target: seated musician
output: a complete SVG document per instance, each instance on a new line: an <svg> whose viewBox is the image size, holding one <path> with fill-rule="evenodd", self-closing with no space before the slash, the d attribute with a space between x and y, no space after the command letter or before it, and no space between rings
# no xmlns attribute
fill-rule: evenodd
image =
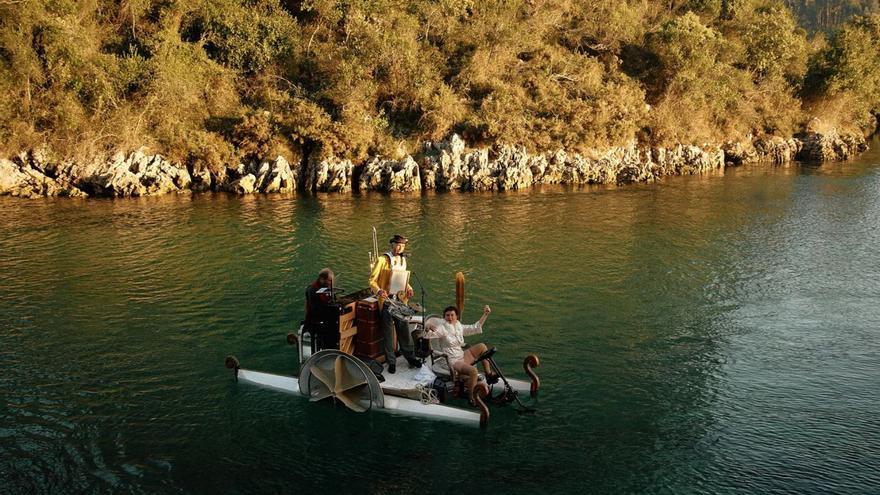
<svg viewBox="0 0 880 495"><path fill-rule="evenodd" d="M483 342L462 350L464 343L464 337L482 333L482 327L492 310L487 304L483 310L483 314L477 322L471 325L462 325L458 319L458 309L454 306L447 307L444 311L444 321L431 325L427 325L421 338L436 339L438 351L448 356L450 367L466 379L470 403L474 402L474 390L478 380L478 370L473 364L479 356L489 349ZM482 363L488 380L493 377L488 363L485 359Z"/></svg>
<svg viewBox="0 0 880 495"><path fill-rule="evenodd" d="M328 348L338 348L339 342L338 322L340 311L340 307L333 298L333 292L334 272L328 268L324 268L319 272L316 280L307 287L305 294L306 298L305 317L305 329L312 335L313 347L315 351Z"/></svg>

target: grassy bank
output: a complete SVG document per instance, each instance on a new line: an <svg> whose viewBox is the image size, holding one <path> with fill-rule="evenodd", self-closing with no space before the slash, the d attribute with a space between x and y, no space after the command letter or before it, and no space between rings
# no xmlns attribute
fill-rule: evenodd
<svg viewBox="0 0 880 495"><path fill-rule="evenodd" d="M515 144L537 151L561 148L575 152L637 142L653 145L717 143L764 135L787 136L809 127L868 131L880 102L880 15L858 16L827 38L822 33L809 37L783 2L751 0L631 1L406 0L298 1L288 0L86 1L59 0L0 3L0 153L7 156L40 146L67 158L84 159L143 147L194 168L215 169L238 160L315 154L360 160L371 155L399 157L418 149L421 143L459 133L472 145Z"/></svg>

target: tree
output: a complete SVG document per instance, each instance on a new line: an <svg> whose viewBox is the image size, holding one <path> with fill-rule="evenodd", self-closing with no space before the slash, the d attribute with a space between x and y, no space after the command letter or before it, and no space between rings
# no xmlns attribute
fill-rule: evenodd
<svg viewBox="0 0 880 495"><path fill-rule="evenodd" d="M759 80L775 77L786 76L792 81L799 83L806 69L806 57L807 57L805 32L797 27L790 11L778 7L759 9L752 23L748 26L744 40L746 47L746 66L754 72Z"/></svg>

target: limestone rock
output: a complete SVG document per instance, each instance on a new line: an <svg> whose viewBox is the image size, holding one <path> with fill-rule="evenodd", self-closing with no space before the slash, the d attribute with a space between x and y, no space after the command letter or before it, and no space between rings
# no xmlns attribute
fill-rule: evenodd
<svg viewBox="0 0 880 495"><path fill-rule="evenodd" d="M516 190L529 188L533 185L534 179L531 163L533 159L524 149L508 146L501 148L496 159L497 181L498 190Z"/></svg>
<svg viewBox="0 0 880 495"><path fill-rule="evenodd" d="M142 196L146 194L147 190L141 183L137 175L124 167L113 167L108 173L100 177L101 182L97 184L96 190L100 195L117 196Z"/></svg>
<svg viewBox="0 0 880 495"><path fill-rule="evenodd" d="M432 190L437 189L437 168L433 166L434 162L429 157L425 157L420 167L420 173L423 188L427 190Z"/></svg>
<svg viewBox="0 0 880 495"><path fill-rule="evenodd" d="M306 175L305 186L306 189L317 192L350 192L352 187L351 182L353 168L353 163L349 160L341 160L334 158L327 158L322 160L314 160L309 163Z"/></svg>
<svg viewBox="0 0 880 495"><path fill-rule="evenodd" d="M776 164L782 164L794 161L801 150L803 143L799 140L794 138L786 139L780 137L772 136L773 137L760 138L754 139L754 147L758 155L763 159L771 161Z"/></svg>
<svg viewBox="0 0 880 495"><path fill-rule="evenodd" d="M678 145L672 148L652 148L651 153L658 175L690 175L703 173L718 169L723 169L725 161L725 152L720 148L709 148L705 149L691 145Z"/></svg>
<svg viewBox="0 0 880 495"><path fill-rule="evenodd" d="M617 172L617 180L618 184L632 183L647 180L644 169L634 166L626 166Z"/></svg>
<svg viewBox="0 0 880 495"><path fill-rule="evenodd" d="M461 175L459 176L458 180L461 185L461 189L471 191L489 191L497 189L496 178L496 170L489 160L488 148L480 150L474 150L464 155L462 159Z"/></svg>
<svg viewBox="0 0 880 495"><path fill-rule="evenodd" d="M139 180L143 184L149 195L165 194L172 192L188 191L192 182L191 177L186 169L175 166L156 154L151 157L143 157L140 161L133 163L132 171L139 174ZM137 171L133 168L137 165Z"/></svg>
<svg viewBox="0 0 880 495"><path fill-rule="evenodd" d="M409 155L405 159L395 162L390 163L388 183L388 190L397 192L412 191L417 191L421 189L421 184L418 164Z"/></svg>
<svg viewBox="0 0 880 495"><path fill-rule="evenodd" d="M190 173L191 179L192 177L191 190L199 192L212 190L214 182L213 180L214 176L206 166L200 164L199 166L194 166Z"/></svg>
<svg viewBox="0 0 880 495"><path fill-rule="evenodd" d="M466 187L466 173L464 169L465 163L464 154L465 146L464 142L457 134L453 134L450 138L444 141L429 144L426 148L426 157L421 168L421 175L425 177L425 188L430 184L438 190L458 190Z"/></svg>
<svg viewBox="0 0 880 495"><path fill-rule="evenodd" d="M559 150L552 154L549 154L541 159L531 161L531 169L535 183L550 184L560 184L563 180L563 174L567 157L567 153L563 150Z"/></svg>
<svg viewBox="0 0 880 495"><path fill-rule="evenodd" d="M651 156L650 149L641 150L633 142L631 145L619 150L621 165L616 174L616 182L619 184L626 184L636 182L646 182L653 181L656 177L654 163L650 160Z"/></svg>
<svg viewBox="0 0 880 495"><path fill-rule="evenodd" d="M759 155L751 141L745 143L739 142L729 142L724 143L721 147L725 157L725 163L728 164L737 166L757 161L759 159Z"/></svg>
<svg viewBox="0 0 880 495"><path fill-rule="evenodd" d="M566 155L561 177L561 183L576 185L585 184L589 183L592 172L592 168L590 162L584 157L578 154Z"/></svg>
<svg viewBox="0 0 880 495"><path fill-rule="evenodd" d="M359 179L359 190L366 191L401 192L417 191L421 189L420 171L418 165L409 155L398 161L373 158L365 165Z"/></svg>
<svg viewBox="0 0 880 495"><path fill-rule="evenodd" d="M262 183L261 191L267 193L273 193L278 192L287 193L296 191L298 181L298 174L296 169L292 169L286 159L279 155L271 165L266 179Z"/></svg>
<svg viewBox="0 0 880 495"><path fill-rule="evenodd" d="M360 191L385 191L386 187L385 178L383 177L386 167L386 161L377 158L373 158L365 164L358 181L358 187Z"/></svg>
<svg viewBox="0 0 880 495"><path fill-rule="evenodd" d="M252 162L246 169L247 173L255 176L254 192L262 192L268 184L271 165L267 162Z"/></svg>
<svg viewBox="0 0 880 495"><path fill-rule="evenodd" d="M44 173L26 162L18 164L8 160L0 159L0 195L9 195L26 198L32 198L48 196L59 196L84 197L88 195L72 185L62 183Z"/></svg>
<svg viewBox="0 0 880 495"><path fill-rule="evenodd" d="M655 164L651 161L651 153L650 149L639 149L634 142L630 145L622 150L621 163L622 165L617 174L616 180L618 184L626 184L636 182L649 182L655 180L657 176Z"/></svg>
<svg viewBox="0 0 880 495"><path fill-rule="evenodd" d="M725 142L721 148L724 154L725 164L735 166L762 161L767 161L777 164L787 163L795 160L802 147L802 143L799 139L793 138L786 139L775 136L763 136L749 139L745 142Z"/></svg>
<svg viewBox="0 0 880 495"><path fill-rule="evenodd" d="M803 146L797 156L802 160L817 163L828 161L840 161L847 160L856 154L867 149L867 142L863 136L852 134L840 134L835 130L824 134L815 132L808 133L802 138Z"/></svg>
<svg viewBox="0 0 880 495"><path fill-rule="evenodd" d="M743 141L727 142L720 146L677 145L667 148L639 148L636 143L580 154L563 151L530 154L525 148L500 145L492 149L468 149L460 136L454 134L444 141L425 143L420 165L410 155L399 161L376 157L359 167L357 187L365 191L416 191L422 189L484 191L522 190L537 184L601 184L651 181L660 176L704 173L725 167L763 160L784 164L796 159L818 162L847 159L868 148L862 134L848 134L835 131L818 132L824 127L815 119L805 134L789 139L771 136L750 137ZM225 190L241 194L291 192L299 187L314 192L351 192L355 167L350 160L331 158L309 160L303 172L280 156L272 161L240 163L210 169L203 163L192 164L189 169L171 163L158 155L150 155L141 150L87 163L51 161L44 149L19 154L11 160L0 160L0 193L24 197L105 195L114 196L139 196L188 191Z"/></svg>
<svg viewBox="0 0 880 495"><path fill-rule="evenodd" d="M172 164L158 155L146 155L142 150L129 154L117 154L109 162L90 167L85 167L78 172L80 186L93 191L98 195L121 196L140 196L164 194L174 192L189 191L192 184L191 176L187 170Z"/></svg>
<svg viewBox="0 0 880 495"><path fill-rule="evenodd" d="M228 191L241 195L250 194L255 192L257 179L254 175L248 173L229 184Z"/></svg>
<svg viewBox="0 0 880 495"><path fill-rule="evenodd" d="M230 177L229 173L230 169L224 166L217 169L211 169L209 172L211 179L211 190L220 191L226 190L231 182L238 178L238 176Z"/></svg>

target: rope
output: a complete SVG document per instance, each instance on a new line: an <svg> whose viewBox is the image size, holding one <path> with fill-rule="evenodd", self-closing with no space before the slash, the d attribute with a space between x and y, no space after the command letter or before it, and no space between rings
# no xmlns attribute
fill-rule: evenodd
<svg viewBox="0 0 880 495"><path fill-rule="evenodd" d="M517 403L520 407L520 409L518 409L518 412L523 413L535 413L536 411L535 409L527 406L519 399L518 395L519 394L514 391L514 398Z"/></svg>
<svg viewBox="0 0 880 495"><path fill-rule="evenodd" d="M535 409L524 404L519 397L519 393L515 390L512 389L507 381L503 379L503 386L504 390L498 395L496 402L498 404L506 404L515 401L519 407L517 411L521 413L533 413L537 411Z"/></svg>
<svg viewBox="0 0 880 495"><path fill-rule="evenodd" d="M426 386L422 384L417 384L415 388L420 394L420 402L423 404L439 404L440 402L438 397L437 392L434 388Z"/></svg>

